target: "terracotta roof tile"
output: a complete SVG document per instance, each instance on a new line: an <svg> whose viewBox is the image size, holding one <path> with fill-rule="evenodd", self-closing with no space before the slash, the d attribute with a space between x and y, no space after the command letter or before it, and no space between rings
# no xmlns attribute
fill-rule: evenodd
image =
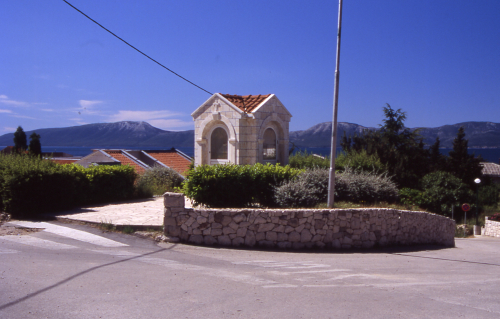
<svg viewBox="0 0 500 319"><path fill-rule="evenodd" d="M238 108L247 113L250 113L261 104L264 100L268 98L271 94L263 95L245 95L245 96L226 94L220 94Z"/></svg>
<svg viewBox="0 0 500 319"><path fill-rule="evenodd" d="M175 151L143 151L145 152L159 161L165 165L173 169L179 173L184 176L189 168L191 161L182 156Z"/></svg>
<svg viewBox="0 0 500 319"><path fill-rule="evenodd" d="M123 154L121 150L104 150L104 152L108 154L117 160L121 162L121 165L129 165L133 167L139 175L146 171L146 169L125 155Z"/></svg>

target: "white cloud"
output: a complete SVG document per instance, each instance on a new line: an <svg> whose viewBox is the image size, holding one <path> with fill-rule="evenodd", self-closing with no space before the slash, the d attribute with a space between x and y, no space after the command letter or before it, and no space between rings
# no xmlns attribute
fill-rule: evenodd
<svg viewBox="0 0 500 319"><path fill-rule="evenodd" d="M171 112L167 110L161 111L133 111L121 110L116 114L113 115L108 119L113 122L120 121L128 121L126 120L135 121L148 121L158 119L163 119L179 115L181 114Z"/></svg>
<svg viewBox="0 0 500 319"><path fill-rule="evenodd" d="M103 103L103 101L95 100L79 100L79 103L82 109L91 108L94 106L94 105Z"/></svg>
<svg viewBox="0 0 500 319"><path fill-rule="evenodd" d="M17 101L9 99L6 95L0 95L0 103L8 105L17 106L28 106L29 104L27 102Z"/></svg>
<svg viewBox="0 0 500 319"><path fill-rule="evenodd" d="M192 122L187 122L177 119L159 119L157 120L152 120L148 121L152 126L163 129L184 128L191 126L193 129L194 127L194 123Z"/></svg>
<svg viewBox="0 0 500 319"><path fill-rule="evenodd" d="M13 111L9 110L0 109L0 113L13 113L11 112Z"/></svg>
<svg viewBox="0 0 500 319"><path fill-rule="evenodd" d="M41 109L42 111L49 112L53 112L56 110L52 109Z"/></svg>

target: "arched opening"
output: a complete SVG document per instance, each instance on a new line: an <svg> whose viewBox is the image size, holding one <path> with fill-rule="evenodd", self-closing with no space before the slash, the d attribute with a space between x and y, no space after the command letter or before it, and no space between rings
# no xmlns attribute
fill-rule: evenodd
<svg viewBox="0 0 500 319"><path fill-rule="evenodd" d="M212 132L210 138L210 164L224 163L228 162L228 135L226 130L222 127L216 127Z"/></svg>
<svg viewBox="0 0 500 319"><path fill-rule="evenodd" d="M265 161L269 161L274 162L277 160L277 140L275 131L271 128L267 128L264 133L263 138L263 153L262 153L264 162Z"/></svg>

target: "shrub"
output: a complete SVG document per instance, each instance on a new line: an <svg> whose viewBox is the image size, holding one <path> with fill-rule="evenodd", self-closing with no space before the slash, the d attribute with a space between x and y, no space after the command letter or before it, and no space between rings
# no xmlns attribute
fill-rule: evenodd
<svg viewBox="0 0 500 319"><path fill-rule="evenodd" d="M313 169L307 170L299 175L296 179L288 181L275 189L275 199L277 204L282 207L313 207L322 202L326 201L328 196L328 192L329 170L317 168Z"/></svg>
<svg viewBox="0 0 500 319"><path fill-rule="evenodd" d="M398 190L396 185L387 174L377 174L373 172L355 171L349 168L348 168L342 173L337 175L335 183L335 196L336 200L355 202L364 202L371 203L384 201L390 203L396 201L398 198Z"/></svg>
<svg viewBox="0 0 500 319"><path fill-rule="evenodd" d="M447 172L439 171L425 175L421 182L422 194L421 192L420 206L438 214L449 215L451 211L452 206L457 206L463 203L474 201L474 195L471 189L457 177Z"/></svg>
<svg viewBox="0 0 500 319"><path fill-rule="evenodd" d="M347 169L344 173L336 174L335 183L335 201L347 201L355 203L363 202L370 203L383 201L388 202L394 202L398 196L396 185L384 174L378 174ZM276 200L282 207L312 207L327 200L328 194L329 171L325 169L315 169L306 171L293 180L283 184L276 189Z"/></svg>
<svg viewBox="0 0 500 319"><path fill-rule="evenodd" d="M71 164L67 165L59 165L50 161L35 157L23 155L2 155L0 159L0 196L1 208L15 217L35 217L41 213L68 209L75 206L99 202L127 199L133 194L134 181L136 176L134 169L128 166L99 166L86 169L80 166Z"/></svg>
<svg viewBox="0 0 500 319"><path fill-rule="evenodd" d="M158 166L148 170L142 175L139 178L136 185L137 189L145 193L149 193L152 195L160 195L166 192L174 190L175 187L180 187L184 179L174 170L170 168Z"/></svg>
<svg viewBox="0 0 500 319"><path fill-rule="evenodd" d="M202 204L211 207L247 207L258 205L271 207L276 206L273 194L275 186L298 175L299 170L288 167L267 164L243 165L228 164L224 165L212 165L214 166L202 165L197 167L190 171L183 187L183 191L188 197L194 201L194 205Z"/></svg>
<svg viewBox="0 0 500 319"><path fill-rule="evenodd" d="M290 156L289 161L289 166L293 168L302 169L325 168L330 168L330 161L329 157L321 157L317 155L310 154L306 151L300 151Z"/></svg>
<svg viewBox="0 0 500 319"><path fill-rule="evenodd" d="M490 216L489 215L489 220L496 221L500 222L500 213L496 213L494 214Z"/></svg>
<svg viewBox="0 0 500 319"><path fill-rule="evenodd" d="M348 168L355 170L370 172L381 173L386 172L387 170L386 166L381 162L379 157L376 153L371 155L370 155L364 149L360 151L351 150L346 153L341 153L336 159L335 164L336 170L340 170L342 171Z"/></svg>

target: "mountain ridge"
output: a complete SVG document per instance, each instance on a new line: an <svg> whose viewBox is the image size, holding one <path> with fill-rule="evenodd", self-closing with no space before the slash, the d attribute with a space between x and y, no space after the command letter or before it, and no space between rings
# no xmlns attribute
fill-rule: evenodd
<svg viewBox="0 0 500 319"><path fill-rule="evenodd" d="M142 147L146 148L159 147L194 147L194 130L178 131L168 131L157 128L144 121L123 121L112 123L97 123L61 128L49 128L26 131L28 137L33 131L41 136L42 145L51 146L77 146L100 147L118 146L123 147ZM418 130L427 145L433 144L437 136L440 138L442 148L451 148L459 127L464 126L466 137L469 141L469 148L500 148L500 123L488 122L464 122L432 128L423 127L409 128L413 130ZM323 122L315 125L305 130L294 131L290 132L290 141L298 147L330 147L332 122ZM378 128L368 127L352 123L338 122L337 146L339 146L341 138L345 131L348 135L360 134L365 130L374 130ZM0 136L0 145L13 145L13 132Z"/></svg>

